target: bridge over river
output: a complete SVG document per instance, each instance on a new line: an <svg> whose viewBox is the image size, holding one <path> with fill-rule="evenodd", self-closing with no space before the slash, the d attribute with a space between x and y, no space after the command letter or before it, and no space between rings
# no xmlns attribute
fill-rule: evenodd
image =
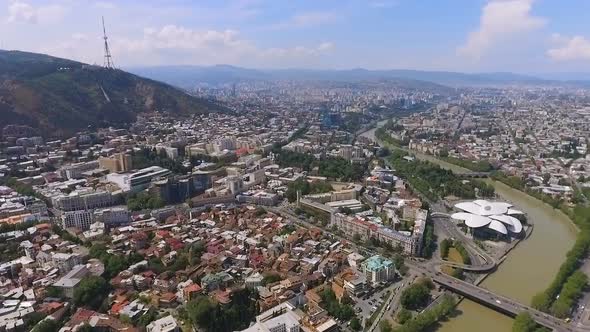
<svg viewBox="0 0 590 332"><path fill-rule="evenodd" d="M511 299L497 294L484 288L475 285L449 276L439 272L434 273L426 272L424 274L431 278L436 283L449 290L506 315L513 317L524 311L528 312L537 323L554 331L564 332L567 331L589 331L569 324L560 319L515 301Z"/></svg>

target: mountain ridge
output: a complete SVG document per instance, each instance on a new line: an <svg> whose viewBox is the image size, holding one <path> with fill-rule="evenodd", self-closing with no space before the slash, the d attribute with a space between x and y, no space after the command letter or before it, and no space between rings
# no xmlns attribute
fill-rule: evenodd
<svg viewBox="0 0 590 332"><path fill-rule="evenodd" d="M13 124L30 126L37 129L46 136L64 136L89 127L121 126L133 122L138 114L145 112L159 111L174 114L187 114L226 111L223 107L204 99L194 97L179 89L168 84L145 78L117 69L107 69L71 60L36 53L0 50L0 124L7 125Z"/></svg>
<svg viewBox="0 0 590 332"><path fill-rule="evenodd" d="M448 71L431 71L404 69L372 70L361 68L331 70L294 68L280 69L258 69L244 68L230 65L196 66L187 65L177 66L164 66L129 67L130 71L139 75L162 80L174 85L185 87L194 87L197 83L218 84L223 84L243 81L264 80L299 80L354 81L388 79L405 79L429 82L453 87L472 86L504 86L518 84L551 85L563 84L580 85L586 85L588 83L580 80L558 80L548 77L507 72L467 73Z"/></svg>

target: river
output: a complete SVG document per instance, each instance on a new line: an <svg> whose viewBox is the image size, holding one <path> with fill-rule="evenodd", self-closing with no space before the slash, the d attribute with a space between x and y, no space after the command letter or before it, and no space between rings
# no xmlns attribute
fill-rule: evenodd
<svg viewBox="0 0 590 332"><path fill-rule="evenodd" d="M570 219L560 211L524 193L496 181L486 180L495 187L497 194L503 199L512 203L518 209L526 213L529 222L534 224L534 229L530 237L521 243L509 253L507 259L480 286L526 304L530 304L531 299L536 293L545 289L556 274L568 251L573 245L576 237L577 231ZM438 332L474 331L483 332L507 332L511 331L513 319L468 300L464 300L457 307L459 314L440 325ZM438 164L442 167L456 171L465 171L465 169L445 162L430 156L413 152L420 159L429 160ZM375 128L361 135L374 138ZM378 124L383 125L385 120Z"/></svg>

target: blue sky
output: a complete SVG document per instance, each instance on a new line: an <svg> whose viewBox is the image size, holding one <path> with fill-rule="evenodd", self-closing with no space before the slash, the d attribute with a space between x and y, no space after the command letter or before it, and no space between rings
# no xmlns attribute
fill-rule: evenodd
<svg viewBox="0 0 590 332"><path fill-rule="evenodd" d="M67 0L0 0L0 43L3 48L42 52L92 63L102 63L100 16L105 15L110 42L115 63L120 66L191 64L200 65L225 64L258 68L343 68L447 70L468 72L507 71L533 73L590 71L590 27L587 17L590 12L590 1L584 0L291 0Z"/></svg>

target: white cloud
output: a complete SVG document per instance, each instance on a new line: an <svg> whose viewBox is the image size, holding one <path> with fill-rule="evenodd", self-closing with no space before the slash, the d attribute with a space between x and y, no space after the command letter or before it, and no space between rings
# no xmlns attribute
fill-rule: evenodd
<svg viewBox="0 0 590 332"><path fill-rule="evenodd" d="M305 13L297 14L293 16L287 20L270 26L275 29L298 28L302 28L321 25L332 23L337 21L338 17L335 13L331 12L307 12Z"/></svg>
<svg viewBox="0 0 590 332"><path fill-rule="evenodd" d="M190 64L207 65L227 63L241 65L278 64L285 65L298 64L330 53L334 48L334 44L330 42L324 42L314 46L304 46L260 48L251 41L243 38L237 30L197 30L175 25L167 25L159 28L145 28L142 35L138 38L113 38L109 39L112 54L116 64L121 65L150 65L169 64L171 60L175 64ZM91 38L86 35L77 33L61 43L42 49L42 51L64 57L68 57L87 62L100 62L101 46L99 35Z"/></svg>
<svg viewBox="0 0 590 332"><path fill-rule="evenodd" d="M465 44L459 47L457 51L461 55L476 59L480 58L496 44L516 37L540 28L547 24L544 18L532 16L531 11L534 0L492 0L485 5L482 12L478 29L470 33Z"/></svg>
<svg viewBox="0 0 590 332"><path fill-rule="evenodd" d="M43 24L54 23L61 21L67 10L64 6L58 5L34 6L26 2L16 0L11 3L8 8L8 14L7 23L39 23Z"/></svg>
<svg viewBox="0 0 590 332"><path fill-rule="evenodd" d="M552 59L558 61L590 60L590 40L589 40L582 36L578 36L568 37L557 34L553 34L551 39L556 45L555 47L548 50L547 55Z"/></svg>
<svg viewBox="0 0 590 332"><path fill-rule="evenodd" d="M36 12L34 8L30 4L17 1L14 1L8 8L9 16L7 20L9 23L16 22L23 22L36 23Z"/></svg>

